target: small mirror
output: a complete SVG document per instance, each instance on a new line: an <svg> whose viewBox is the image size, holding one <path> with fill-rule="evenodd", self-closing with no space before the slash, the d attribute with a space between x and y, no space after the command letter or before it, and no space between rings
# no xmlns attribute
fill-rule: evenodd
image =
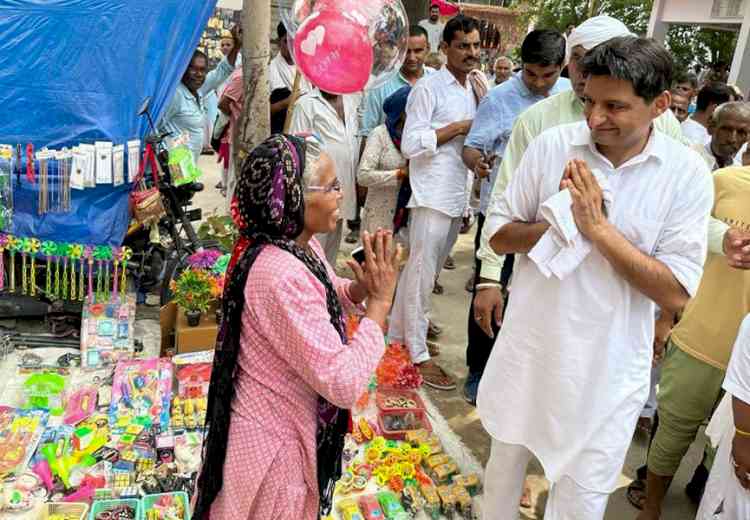
<svg viewBox="0 0 750 520"><path fill-rule="evenodd" d="M146 114L149 109L151 98L147 97L143 100L142 104L139 109L138 114L140 116Z"/></svg>

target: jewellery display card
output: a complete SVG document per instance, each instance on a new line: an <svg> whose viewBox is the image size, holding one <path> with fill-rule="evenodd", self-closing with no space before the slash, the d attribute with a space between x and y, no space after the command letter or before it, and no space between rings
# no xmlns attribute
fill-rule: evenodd
<svg viewBox="0 0 750 520"><path fill-rule="evenodd" d="M114 186L119 186L125 183L124 174L124 144L114 145L112 152L113 182Z"/></svg>
<svg viewBox="0 0 750 520"><path fill-rule="evenodd" d="M105 141L95 141L96 163L96 184L113 184L112 167L112 161L113 143Z"/></svg>
<svg viewBox="0 0 750 520"><path fill-rule="evenodd" d="M84 171L84 186L87 188L92 187L96 187L96 178L95 174L96 164L96 151L95 146L91 144L81 143L78 148L79 148L80 152L86 154L87 158L85 164L86 168Z"/></svg>
<svg viewBox="0 0 750 520"><path fill-rule="evenodd" d="M135 181L140 167L140 151L141 141L137 139L135 140L131 140L127 142L128 164L128 182L131 183Z"/></svg>

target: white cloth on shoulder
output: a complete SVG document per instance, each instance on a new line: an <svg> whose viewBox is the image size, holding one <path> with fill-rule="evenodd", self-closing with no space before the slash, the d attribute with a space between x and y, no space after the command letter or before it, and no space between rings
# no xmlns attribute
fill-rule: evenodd
<svg viewBox="0 0 750 520"><path fill-rule="evenodd" d="M569 190L565 189L552 196L541 205L540 212L542 217L551 225L527 256L534 262L545 277L549 278L554 275L561 280L576 269L591 251L591 243L578 231L572 211L572 198ZM602 189L604 205L608 212L611 207L613 199L613 194L609 181L598 169L591 171Z"/></svg>

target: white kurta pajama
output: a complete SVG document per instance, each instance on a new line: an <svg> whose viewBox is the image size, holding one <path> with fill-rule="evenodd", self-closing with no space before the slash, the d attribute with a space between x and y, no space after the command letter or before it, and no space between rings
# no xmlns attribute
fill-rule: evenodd
<svg viewBox="0 0 750 520"><path fill-rule="evenodd" d="M462 120L474 119L477 105L475 96L469 82L462 86L446 67L418 81L410 94L406 108L406 119L401 146L402 154L409 160L409 178L412 190L412 197L408 205L410 209L409 226L409 259L400 277L390 321L389 339L407 344L413 363L421 363L431 359L426 344L431 295L436 277L455 243L468 202L471 180L461 157L465 136L459 136L438 147L436 130Z"/></svg>
<svg viewBox="0 0 750 520"><path fill-rule="evenodd" d="M621 277L595 246L574 271L561 280L553 276L547 279L527 255L517 254L508 309L479 388L478 407L483 426L497 442L525 447L539 459L552 486L564 478L572 479L580 488L602 494L610 493L615 487L639 414L648 396L651 367L655 304ZM616 169L595 149L585 121L551 128L532 141L504 195L492 202L484 228L490 237L510 221L540 222L540 205L559 191L559 185L567 160L578 158L607 176L613 195L609 219L633 245L666 265L691 296L696 293L706 255L706 229L713 201L713 188L706 164L696 153L659 132L653 132L644 151ZM496 494L486 505L484 519L515 518L516 503ZM552 518L571 518L564 504L547 505L558 513ZM496 468L488 467L487 481L491 483Z"/></svg>
<svg viewBox="0 0 750 520"><path fill-rule="evenodd" d="M343 95L345 121L341 120L336 110L322 95L318 89L314 90L301 97L295 105L289 133L312 132L319 136L323 144L323 151L329 155L334 163L337 177L341 184L343 196L340 209L341 219L354 220L357 212L356 173L359 159L358 110L361 100L361 94ZM336 266L336 257L340 244L343 224L340 220L336 230L330 233L316 236L320 242L330 264Z"/></svg>

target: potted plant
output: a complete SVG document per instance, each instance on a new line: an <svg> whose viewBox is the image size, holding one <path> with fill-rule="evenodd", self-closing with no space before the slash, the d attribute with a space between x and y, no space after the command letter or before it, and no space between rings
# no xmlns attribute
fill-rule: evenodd
<svg viewBox="0 0 750 520"><path fill-rule="evenodd" d="M204 271L199 269L185 269L177 279L172 281L172 289L175 303L185 310L188 325L192 327L197 326L200 322L201 315L207 311L210 303L214 298L212 291L212 283L210 275Z"/></svg>

